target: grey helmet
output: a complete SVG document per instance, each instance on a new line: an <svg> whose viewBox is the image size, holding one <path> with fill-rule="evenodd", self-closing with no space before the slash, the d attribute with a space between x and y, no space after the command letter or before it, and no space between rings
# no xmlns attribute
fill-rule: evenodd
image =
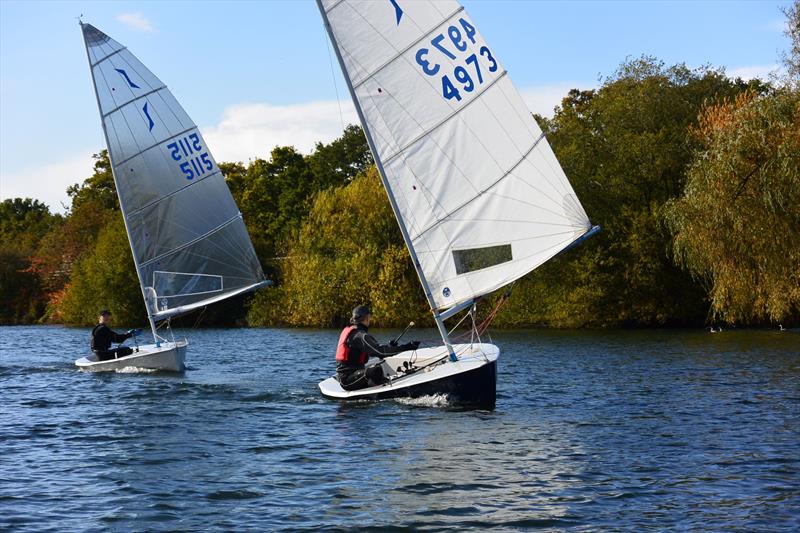
<svg viewBox="0 0 800 533"><path fill-rule="evenodd" d="M366 305L359 305L353 309L352 313L351 322L354 323L361 321L364 318L372 314L370 308Z"/></svg>

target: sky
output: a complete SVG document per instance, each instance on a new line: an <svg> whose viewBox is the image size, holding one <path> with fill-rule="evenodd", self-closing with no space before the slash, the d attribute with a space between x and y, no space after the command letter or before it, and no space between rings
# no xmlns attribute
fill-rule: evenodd
<svg viewBox="0 0 800 533"><path fill-rule="evenodd" d="M267 156L276 145L293 145L307 154L317 141L328 142L340 135L344 125L358 121L313 0L144 2L0 0L0 198L29 197L44 201L53 211L62 212L69 206L66 188L91 176L93 155L105 147L78 17L94 25L125 46L171 89L174 95L197 124L218 161L244 161ZM728 1L582 1L462 0L463 5L510 75L532 111L548 116L570 88L593 89L626 59L650 54L670 65L723 67L730 76L765 78L780 65L780 54L789 48L780 6L789 6L790 0Z"/></svg>

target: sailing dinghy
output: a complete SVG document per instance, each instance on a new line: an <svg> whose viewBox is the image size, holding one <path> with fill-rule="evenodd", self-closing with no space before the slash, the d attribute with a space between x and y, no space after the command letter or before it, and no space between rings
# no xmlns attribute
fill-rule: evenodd
<svg viewBox="0 0 800 533"><path fill-rule="evenodd" d="M372 399L447 394L452 402L491 406L495 405L497 346L481 342L476 328L468 344L453 344L443 321L462 312L474 316L477 299L517 280L559 253L600 230L592 225L542 132L497 57L460 4L454 0L316 0L391 204L444 345L400 354L381 361L389 383L355 391L344 391L334 376L318 384L323 395L335 399Z"/></svg>
<svg viewBox="0 0 800 533"><path fill-rule="evenodd" d="M228 298L254 290L267 284L240 213L217 165L197 127L164 84L124 47L90 24L81 23L92 78L119 201L153 336L153 344L137 346L131 355L108 361L98 361L95 354L77 360L75 364L83 370L106 371L128 367L172 371L184 371L187 339L176 340L168 327L171 318ZM159 335L157 322L166 326L171 338Z"/></svg>

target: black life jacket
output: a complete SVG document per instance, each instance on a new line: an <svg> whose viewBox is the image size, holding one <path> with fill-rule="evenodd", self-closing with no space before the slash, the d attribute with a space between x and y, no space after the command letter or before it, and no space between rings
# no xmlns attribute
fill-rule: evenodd
<svg viewBox="0 0 800 533"><path fill-rule="evenodd" d="M92 336L91 341L91 347L92 351L98 350L100 351L104 351L108 348L100 348L96 347L96 334L99 328L103 328L104 324L97 324L93 329L91 335Z"/></svg>
<svg viewBox="0 0 800 533"><path fill-rule="evenodd" d="M337 347L336 356L336 362L347 362L353 364L365 365L368 360L367 352L358 352L351 347L350 338L351 334L359 328L351 325L344 328L340 335Z"/></svg>

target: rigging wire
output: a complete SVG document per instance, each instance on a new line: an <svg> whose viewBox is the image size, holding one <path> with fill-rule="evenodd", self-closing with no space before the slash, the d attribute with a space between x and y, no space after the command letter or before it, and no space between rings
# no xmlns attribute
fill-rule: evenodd
<svg viewBox="0 0 800 533"><path fill-rule="evenodd" d="M207 309L207 306L203 306L203 307L194 324L192 328L193 329L197 329L202 319L203 319Z"/></svg>
<svg viewBox="0 0 800 533"><path fill-rule="evenodd" d="M336 79L335 72L332 59L331 46L326 29L323 24L323 34L327 49L328 53L330 67L339 111L341 127L344 132L345 127L341 102L338 89L338 85Z"/></svg>
<svg viewBox="0 0 800 533"><path fill-rule="evenodd" d="M515 282L513 282L508 287L495 306L489 313L484 320L476 324L475 320L476 308L474 304L467 313L459 322L459 324L465 320L468 316L472 316L472 327L469 331L452 338L453 342L462 341L469 338L472 344L474 340L474 336L477 336L479 342L481 342L481 337L486 331L503 306L507 303L512 293Z"/></svg>
<svg viewBox="0 0 800 533"><path fill-rule="evenodd" d="M470 311L461 318L458 322L448 333L448 335L452 335L452 334L470 314L472 312Z"/></svg>
<svg viewBox="0 0 800 533"><path fill-rule="evenodd" d="M472 325L469 331L452 338L453 345L460 340L469 338L469 344L474 344L477 337L477 343L482 343L481 335L486 332L489 326L500 310L510 298L515 282L512 282L502 296L496 305L483 321L477 324L475 320L477 309L477 305L475 302L454 327L450 330L449 334L452 334L467 317L471 318ZM449 360L449 353L434 359L419 367L415 367L412 373L441 364ZM413 356L412 365L416 360L416 351ZM401 377L410 374L403 374ZM486 354L483 355L486 360Z"/></svg>

